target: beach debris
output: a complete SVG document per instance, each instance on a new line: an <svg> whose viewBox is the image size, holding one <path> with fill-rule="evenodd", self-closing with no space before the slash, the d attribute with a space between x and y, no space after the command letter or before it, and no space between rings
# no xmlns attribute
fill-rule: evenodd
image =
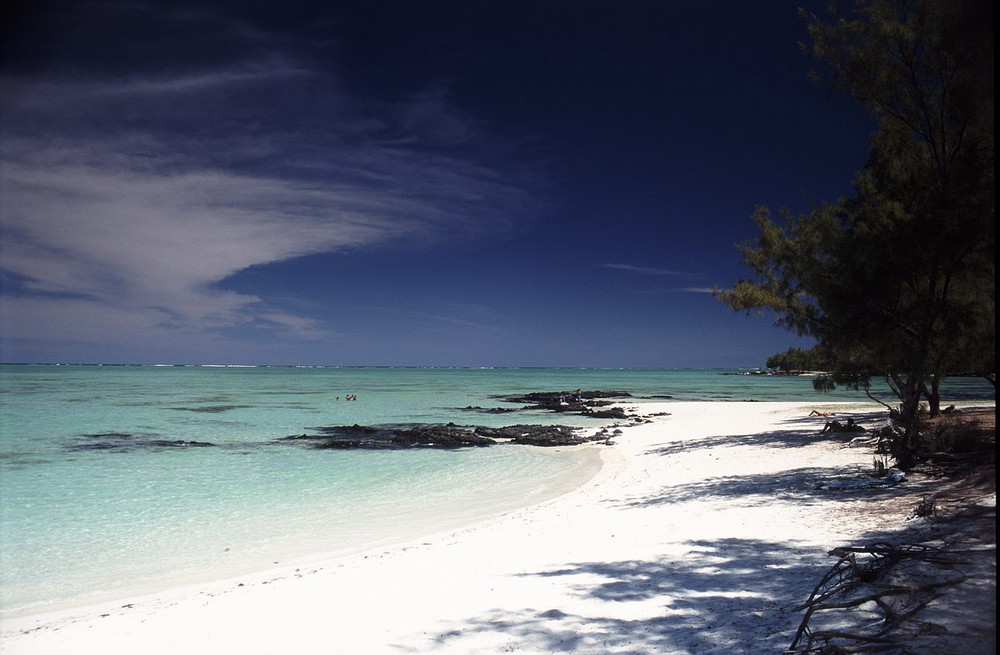
<svg viewBox="0 0 1000 655"><path fill-rule="evenodd" d="M873 436L857 437L853 438L846 446L850 448L875 447L879 445L881 437L877 435L871 435Z"/></svg>
<svg viewBox="0 0 1000 655"><path fill-rule="evenodd" d="M962 553L920 544L897 544L881 542L863 547L837 547L828 552L839 559L814 588L807 601L794 610L806 612L786 653L804 654L869 652L874 644L887 653L895 646L905 649L905 641L915 635L947 630L942 626L916 619L916 615L949 588L965 581L968 577L954 571L954 567L964 562Z"/></svg>
<svg viewBox="0 0 1000 655"><path fill-rule="evenodd" d="M936 500L932 497L924 497L919 502L915 508L910 512L906 518L906 520L911 520L915 518L920 518L930 516L934 516L936 511Z"/></svg>
<svg viewBox="0 0 1000 655"><path fill-rule="evenodd" d="M885 470L884 474L876 478L865 478L839 479L818 483L815 488L818 489L841 490L848 490L878 488L890 487L905 481L907 475L902 471L895 468L890 468Z"/></svg>

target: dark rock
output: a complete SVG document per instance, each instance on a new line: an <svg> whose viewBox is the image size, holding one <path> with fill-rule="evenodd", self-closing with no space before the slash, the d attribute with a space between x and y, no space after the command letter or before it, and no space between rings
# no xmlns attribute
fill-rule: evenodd
<svg viewBox="0 0 1000 655"><path fill-rule="evenodd" d="M533 392L525 394L501 397L505 402L514 403L531 403L536 407L548 409L558 409L562 401L566 402L571 406L589 404L586 402L604 398L629 398L633 396L627 391L580 391L580 400L576 400L576 392L564 391L557 391L553 392Z"/></svg>
<svg viewBox="0 0 1000 655"><path fill-rule="evenodd" d="M566 426L522 425L498 427L426 424L409 426L334 426L314 429L321 434L305 434L286 437L281 441L303 442L316 449L392 449L431 448L448 449L491 446L500 443L512 443L547 447L576 445L607 438L606 436L583 436L578 430Z"/></svg>
<svg viewBox="0 0 1000 655"><path fill-rule="evenodd" d="M338 426L315 428L322 434L314 435L305 434L283 438L287 441L306 441L313 447L319 449L388 449L433 448L449 449L473 446L485 446L494 445L494 441L474 433L473 429L453 425L428 424L407 427L395 426Z"/></svg>
<svg viewBox="0 0 1000 655"><path fill-rule="evenodd" d="M628 398L632 397L628 391L582 391L578 392L556 391L554 392L534 392L510 396L495 396L506 402L513 403L530 403L521 408L525 410L540 410L583 415L592 415L592 407L613 405L615 401L599 400L609 398Z"/></svg>
<svg viewBox="0 0 1000 655"><path fill-rule="evenodd" d="M400 431L392 439L393 443L405 447L419 447L452 448L471 446L487 446L495 444L494 440L478 435L472 430L451 425L441 426L426 425L424 426L417 426L409 430Z"/></svg>
<svg viewBox="0 0 1000 655"><path fill-rule="evenodd" d="M169 448L211 447L214 447L216 444L208 442L181 440L153 440L143 444L150 447Z"/></svg>
<svg viewBox="0 0 1000 655"><path fill-rule="evenodd" d="M221 413L236 409L243 409L252 407L247 405L213 405L211 406L183 407L172 407L166 408L177 411L185 411L199 413Z"/></svg>
<svg viewBox="0 0 1000 655"><path fill-rule="evenodd" d="M147 448L179 448L216 447L215 443L197 441L164 439L152 437L148 435L137 435L126 433L111 432L82 435L87 440L68 445L68 450L79 451L101 450L108 451L129 451Z"/></svg>
<svg viewBox="0 0 1000 655"><path fill-rule="evenodd" d="M624 408L617 407L612 409L594 411L587 409L589 410L581 413L584 416L595 418L623 419L627 418Z"/></svg>
<svg viewBox="0 0 1000 655"><path fill-rule="evenodd" d="M476 433L495 439L507 440L511 443L546 447L579 445L600 438L582 436L578 431L566 426L522 425L509 426L497 428L480 426L476 428Z"/></svg>

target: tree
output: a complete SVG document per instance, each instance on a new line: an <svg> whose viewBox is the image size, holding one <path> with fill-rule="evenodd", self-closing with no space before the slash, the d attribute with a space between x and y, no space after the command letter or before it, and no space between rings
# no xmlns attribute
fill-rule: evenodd
<svg viewBox="0 0 1000 655"><path fill-rule="evenodd" d="M829 24L810 14L811 54L831 65L830 84L851 94L880 121L869 162L857 179L858 196L851 208L858 237L883 241L875 244L876 259L864 263L870 273L859 281L900 299L892 313L910 315L911 321L903 326L911 360L928 350L932 406L936 401L941 371L976 370L995 383L994 254L993 4L982 0L882 0L860 2L854 15L834 14ZM907 308L907 302L923 305Z"/></svg>
<svg viewBox="0 0 1000 655"><path fill-rule="evenodd" d="M900 399L900 415L908 430L897 457L902 466L912 463L916 418L921 397L927 397L936 411L941 378L948 373L973 370L995 381L994 190L992 5L979 0L860 0L849 14L832 9L829 21L807 14L812 43L804 49L830 67L829 84L848 93L871 112L879 124L867 162L856 178L854 196L795 218L784 212L777 224L764 206L753 215L761 234L741 248L744 262L757 277L739 281L729 290L716 292L716 297L736 310L773 309L781 326L816 337L829 360L832 372L818 385L848 384L865 389L873 376L884 377Z"/></svg>
<svg viewBox="0 0 1000 655"><path fill-rule="evenodd" d="M773 355L767 359L766 366L770 369L777 369L784 372L803 371L828 371L830 367L826 355L819 346L805 350L793 347L784 352Z"/></svg>

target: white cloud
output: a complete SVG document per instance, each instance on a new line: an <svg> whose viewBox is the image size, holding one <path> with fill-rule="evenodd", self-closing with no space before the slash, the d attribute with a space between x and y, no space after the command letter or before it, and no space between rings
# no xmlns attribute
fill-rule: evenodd
<svg viewBox="0 0 1000 655"><path fill-rule="evenodd" d="M332 334L329 330L323 328L318 321L310 318L284 313L267 312L259 314L259 319L266 322L275 327L282 333L291 337L315 340L321 339Z"/></svg>
<svg viewBox="0 0 1000 655"><path fill-rule="evenodd" d="M34 168L14 164L4 168L3 216L11 233L4 250L4 266L29 279L31 291L82 295L108 304L164 305L193 322L217 313L218 295L209 291L214 284L249 266L369 243L415 229L404 220L390 221L356 193L319 188L303 188L294 182L240 176L218 172L153 175L87 165Z"/></svg>
<svg viewBox="0 0 1000 655"><path fill-rule="evenodd" d="M626 264L607 263L609 264L602 264L601 267L616 270L626 271L646 275L659 275L666 276L689 277L694 278L703 276L699 273L644 267Z"/></svg>
<svg viewBox="0 0 1000 655"><path fill-rule="evenodd" d="M220 282L247 268L304 256L418 237L473 235L502 228L524 211L531 197L522 189L503 183L497 171L480 163L484 138L473 120L464 120L439 89L415 99L412 106L374 106L340 94L335 80L313 74L310 87L304 89L302 68L243 67L235 71L200 71L188 77L64 83L19 81L4 108L0 205L3 270L22 282L16 295L1 297L0 336L105 341L142 331L157 338L251 325L313 340L328 330L311 319L268 304L267 298L221 290ZM447 154L400 144L405 141L447 146ZM238 90L230 100L219 89ZM259 95L258 107L242 104Z"/></svg>

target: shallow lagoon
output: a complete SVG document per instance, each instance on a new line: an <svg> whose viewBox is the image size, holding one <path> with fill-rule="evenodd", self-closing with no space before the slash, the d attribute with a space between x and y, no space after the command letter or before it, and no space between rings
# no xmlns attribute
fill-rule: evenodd
<svg viewBox="0 0 1000 655"><path fill-rule="evenodd" d="M2 576L0 607L4 612L46 608L158 588L186 578L192 581L233 576L313 555L344 553L468 523L568 491L588 479L598 466L594 449L544 449L509 445L455 450L363 451L316 450L279 440L326 425L440 423L493 425L556 423L598 427L610 422L531 411L491 414L464 408L506 406L498 396L541 390L610 389L629 391L637 398L733 401L764 400L867 401L859 392L815 393L808 378L734 375L735 371L550 369L469 369L3 366L0 393L0 569ZM963 379L945 387L947 402L991 398L993 390L982 381Z"/></svg>

